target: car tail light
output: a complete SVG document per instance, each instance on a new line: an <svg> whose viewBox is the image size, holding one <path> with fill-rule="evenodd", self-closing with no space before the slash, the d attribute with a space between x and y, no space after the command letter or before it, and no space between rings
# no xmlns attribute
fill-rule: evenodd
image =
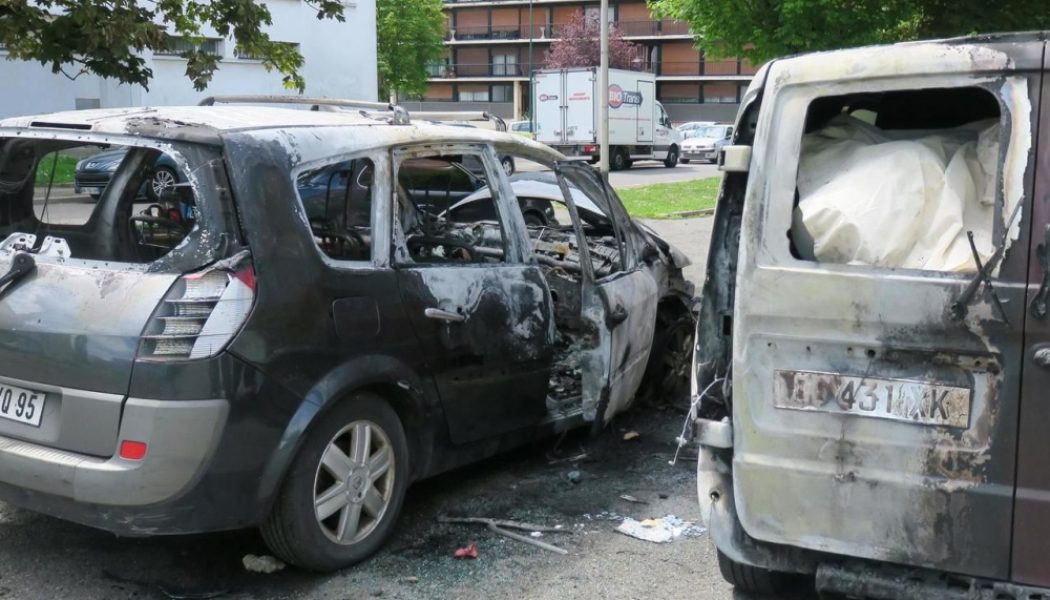
<svg viewBox="0 0 1050 600"><path fill-rule="evenodd" d="M211 269L182 276L171 288L152 316L142 336L138 354L140 358L166 360L208 358L219 353L240 329L249 314L254 298L255 280L253 267L249 265L234 271Z"/></svg>
<svg viewBox="0 0 1050 600"><path fill-rule="evenodd" d="M585 145L583 148L583 152L586 153L592 154L598 152L598 146L594 145Z"/></svg>

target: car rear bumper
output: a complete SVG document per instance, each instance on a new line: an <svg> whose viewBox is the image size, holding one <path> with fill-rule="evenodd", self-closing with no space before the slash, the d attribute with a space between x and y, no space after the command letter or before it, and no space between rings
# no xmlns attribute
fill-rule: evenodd
<svg viewBox="0 0 1050 600"><path fill-rule="evenodd" d="M116 450L113 457L107 459L50 448L29 442L0 437L0 499L37 511L121 533L144 533L139 526L152 511L142 511L143 507L159 507L181 496L201 478L222 436L229 410L227 400L164 401L128 398L121 421L119 440L131 440L147 443L147 452L142 460L123 459ZM163 511L167 518L178 513L169 507Z"/></svg>

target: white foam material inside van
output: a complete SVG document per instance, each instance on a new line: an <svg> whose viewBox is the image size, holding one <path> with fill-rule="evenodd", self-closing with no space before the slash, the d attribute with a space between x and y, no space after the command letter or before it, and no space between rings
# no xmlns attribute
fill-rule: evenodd
<svg viewBox="0 0 1050 600"><path fill-rule="evenodd" d="M885 131L846 115L834 118L827 126L803 137L798 178L799 203L795 211L792 235L801 258L825 262L957 272L976 270L966 231L973 231L978 252L984 262L994 253L995 196L999 150L1000 124L995 120L984 120L952 129Z"/></svg>

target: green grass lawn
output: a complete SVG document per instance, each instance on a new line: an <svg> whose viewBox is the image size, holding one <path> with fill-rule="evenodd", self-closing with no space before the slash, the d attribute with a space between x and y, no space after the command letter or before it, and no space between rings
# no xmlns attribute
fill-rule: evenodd
<svg viewBox="0 0 1050 600"><path fill-rule="evenodd" d="M47 186L51 178L51 171L54 166L55 174L52 185L72 185L74 181L75 166L78 161L77 157L59 154L56 162L54 154L50 154L43 157L40 162L36 174L36 186Z"/></svg>
<svg viewBox="0 0 1050 600"><path fill-rule="evenodd" d="M674 218L673 213L713 208L716 202L721 177L711 177L702 179L670 183L661 183L644 186L621 188L616 191L631 216L641 218Z"/></svg>

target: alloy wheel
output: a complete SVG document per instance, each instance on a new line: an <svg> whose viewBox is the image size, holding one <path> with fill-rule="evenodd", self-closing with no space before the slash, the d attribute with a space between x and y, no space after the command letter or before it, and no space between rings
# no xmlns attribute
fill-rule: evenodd
<svg viewBox="0 0 1050 600"><path fill-rule="evenodd" d="M175 174L169 170L164 168L158 168L154 173L151 182L151 187L155 197L159 198L162 192L169 187L173 186L177 183Z"/></svg>
<svg viewBox="0 0 1050 600"><path fill-rule="evenodd" d="M349 545L361 541L373 531L389 508L394 493L396 473L395 456L389 437L375 422L359 420L352 422L338 432L327 445L316 471L314 486L314 512L318 524L327 537L338 544Z"/></svg>

